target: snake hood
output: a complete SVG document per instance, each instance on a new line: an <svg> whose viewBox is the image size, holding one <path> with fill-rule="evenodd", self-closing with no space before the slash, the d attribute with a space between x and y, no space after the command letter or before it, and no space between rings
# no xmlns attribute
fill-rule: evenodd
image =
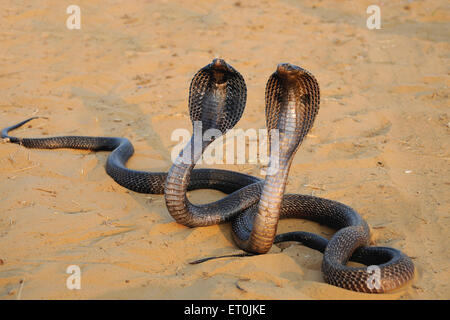
<svg viewBox="0 0 450 320"><path fill-rule="evenodd" d="M218 129L223 134L234 126L240 120L246 104L247 90L244 79L240 73L222 59L214 59L212 62L201 69L196 73L190 85L189 106L190 119L194 125L196 121L201 121L203 132L209 129Z"/></svg>
<svg viewBox="0 0 450 320"><path fill-rule="evenodd" d="M318 82L311 73L304 69L295 65L288 63L282 63L277 66L276 71L269 78L266 87L266 108L265 112L266 116L266 125L269 132L269 142L272 147L271 132L274 129L278 129L281 135L289 134L295 137L286 150L287 153L295 152L312 126L318 111L320 102L320 92Z"/></svg>

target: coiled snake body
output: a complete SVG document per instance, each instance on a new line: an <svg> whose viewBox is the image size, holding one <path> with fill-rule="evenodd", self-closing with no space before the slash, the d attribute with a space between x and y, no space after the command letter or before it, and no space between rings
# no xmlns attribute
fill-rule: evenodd
<svg viewBox="0 0 450 320"><path fill-rule="evenodd" d="M309 247L324 252L322 268L324 280L330 284L355 291L379 293L392 290L408 282L414 276L414 266L411 260L399 250L385 247L368 247L370 232L367 224L356 211L342 203L312 196L296 194L284 194L291 161L299 146L312 126L319 107L319 87L317 81L308 71L290 64L280 64L268 80L266 88L266 122L269 133L276 129L279 139L275 141L269 139L270 159L268 171L265 180L237 172L214 169L193 169L205 149L214 139L203 141L203 135L207 129L216 128L223 134L233 127L240 119L246 104L246 85L241 74L221 59L216 60L198 71L191 82L189 98L189 109L192 122L201 121L203 131L193 133L191 139L175 161L168 173L136 171L126 168L125 164L134 152L132 144L126 138L73 136L42 138L20 138L8 136L8 132L21 126L34 118L29 119L10 127L3 129L1 137L29 148L64 148L111 151L106 164L106 171L116 182L128 189L142 193L164 194L168 211L177 222L190 227L205 226L231 221L234 240L241 249L254 254L266 253L274 243L285 241L298 241ZM337 230L330 240L308 232L294 232L276 235L277 226L279 218L300 218L315 221ZM229 195L211 204L197 205L190 203L186 196L187 191L204 188L217 189ZM349 267L345 265L350 260L375 267L376 276L365 267Z"/></svg>

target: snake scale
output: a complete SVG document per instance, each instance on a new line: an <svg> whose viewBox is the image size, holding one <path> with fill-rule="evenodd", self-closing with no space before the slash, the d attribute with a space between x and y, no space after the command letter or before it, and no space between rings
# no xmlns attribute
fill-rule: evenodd
<svg viewBox="0 0 450 320"><path fill-rule="evenodd" d="M135 153L129 139L116 137L100 137L72 136L37 138L21 138L9 136L8 132L21 126L34 118L29 119L2 130L2 138L29 148L53 149L60 148L83 149L97 151L111 151L106 164L106 171L116 182L126 188L141 193L164 194L168 211L177 222L189 227L207 226L231 221L234 240L240 248L251 254L262 254L267 252L275 242L296 241L323 253L322 274L326 283L351 290L369 293L380 293L390 291L403 285L414 277L414 266L410 258L397 249L369 246L370 230L367 224L355 210L339 202L308 195L284 194L290 166L294 155L311 128L319 108L320 96L319 86L314 76L305 69L287 63L279 64L275 72L270 76L266 86L266 123L268 131L278 130L278 141L269 140L270 158L268 172L274 172L263 179L232 171L215 169L194 169L196 163L206 148L216 137L204 142L203 135L207 129L215 128L223 135L240 120L246 104L247 91L245 82L241 74L222 59L214 59L211 63L199 70L192 79L189 92L189 112L192 123L201 122L201 132L194 131L191 139L180 153L168 172L147 172L128 169L125 162ZM297 218L311 220L335 229L335 233L329 240L313 233L299 231L276 235L278 221L283 218ZM227 194L224 198L212 203L199 205L191 204L186 195L187 191L198 189L217 189ZM376 267L377 277L365 267L351 267L346 265L349 260Z"/></svg>

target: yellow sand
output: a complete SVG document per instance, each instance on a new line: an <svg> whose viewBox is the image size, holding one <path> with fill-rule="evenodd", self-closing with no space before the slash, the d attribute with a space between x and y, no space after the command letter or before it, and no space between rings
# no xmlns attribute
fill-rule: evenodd
<svg viewBox="0 0 450 320"><path fill-rule="evenodd" d="M418 272L413 282L391 294L375 295L356 293L325 284L320 269L323 254L294 243L274 246L268 254L242 259L224 259L191 266L187 262L204 257L239 252L232 239L229 225L190 229L175 223L166 210L163 196L138 194L120 187L103 171L107 154L72 150L31 150L12 144L0 144L0 295L2 299L96 299L100 298L153 299L450 299L449 278L449 87L449 6L447 1L384 1L381 5L382 30L368 30L366 9L374 1L196 1L70 1L81 6L82 30L67 30L66 2L52 0L22 3L3 0L0 5L0 128L35 115L46 116L15 132L18 136L87 135L123 136L129 138L137 150L128 167L153 171L169 170L171 148L177 143L169 138L174 128L191 128L187 107L189 82L195 72L216 57L222 57L244 75L248 88L247 108L236 128L264 128L264 86L278 62L291 62L312 71L321 85L321 107L312 132L297 153L292 166L287 191L315 195L339 201L355 208L372 227L373 244L398 248L412 257ZM280 221L279 231L309 230L329 237L333 231L316 224L298 220ZM71 265L80 265L82 290L66 289L67 269ZM204 190L192 192L189 198L197 204L221 198L220 192ZM261 166L247 164L214 166L259 175Z"/></svg>

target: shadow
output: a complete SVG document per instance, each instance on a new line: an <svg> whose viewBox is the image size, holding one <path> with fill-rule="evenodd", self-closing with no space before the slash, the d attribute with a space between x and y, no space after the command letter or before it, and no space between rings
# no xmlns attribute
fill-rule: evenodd
<svg viewBox="0 0 450 320"><path fill-rule="evenodd" d="M115 86L105 95L99 95L91 92L83 88L72 88L72 93L82 99L84 105L95 117L102 111L102 116L97 118L100 125L103 128L106 135L114 135L111 129L113 123L116 128L122 130L127 126L126 122L134 124L128 127L137 136L143 137L148 145L157 150L166 161L170 161L170 155L162 143L158 134L153 128L151 122L151 116L143 114L137 104L129 104L113 93ZM123 123L114 122L115 119L124 119ZM110 112L103 112L106 110L110 110Z"/></svg>
<svg viewBox="0 0 450 320"><path fill-rule="evenodd" d="M154 129L151 122L151 115L144 114L139 106L135 104L129 104L124 101L114 93L115 86L106 94L101 95L79 87L73 87L71 92L76 96L82 100L83 104L92 115L92 117L96 117L105 137L121 137L128 138L133 145L133 141L130 137L120 134L125 131L131 132L136 137L140 137L140 141L145 141L146 144L162 156L164 161L170 166L170 153L164 146L159 135ZM149 195L141 195L131 191L127 191L139 205L147 210L152 206L161 202L154 199L149 199ZM107 158L111 152L94 152L100 164L105 168ZM172 219L166 210L161 210L157 207L153 212L165 220ZM93 136L88 132L79 132L80 135ZM148 165L149 169L144 170L151 172L151 164ZM153 195L156 197L163 197L163 195ZM122 120L120 122L116 121L118 119ZM114 182L114 185L120 186ZM162 200L161 204L165 203Z"/></svg>

